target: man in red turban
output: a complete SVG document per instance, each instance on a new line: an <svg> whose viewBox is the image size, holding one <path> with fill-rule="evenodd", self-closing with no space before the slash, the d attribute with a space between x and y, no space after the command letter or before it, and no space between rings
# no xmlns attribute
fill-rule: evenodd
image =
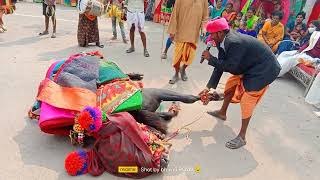
<svg viewBox="0 0 320 180"><path fill-rule="evenodd" d="M224 71L232 74L225 85L224 96L224 101L222 106L219 110L207 113L222 120L226 120L226 113L230 103L240 103L242 114L242 124L240 132L236 138L226 143L226 146L231 149L236 149L242 147L247 143L245 138L248 125L255 107L266 91L269 84L273 82L277 77L281 68L270 48L259 41L255 38L250 36L239 34L229 29L228 22L223 18L208 21L207 28L207 32L211 33L212 39L216 42L219 53L217 57L212 56L208 50L204 51L201 57L209 61L207 63L215 68L209 81L205 89L199 94L208 93L211 88L215 90Z"/></svg>

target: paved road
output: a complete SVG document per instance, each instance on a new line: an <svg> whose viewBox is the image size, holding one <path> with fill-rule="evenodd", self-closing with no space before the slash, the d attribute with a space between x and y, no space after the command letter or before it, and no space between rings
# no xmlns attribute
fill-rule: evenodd
<svg viewBox="0 0 320 180"><path fill-rule="evenodd" d="M182 134L172 141L174 145L171 154L170 171L145 179L193 179L197 180L202 179L269 179L302 179L315 180L319 178L320 160L320 121L312 113L312 107L304 103L302 86L288 76L273 83L260 105L257 109L248 132L248 145L244 148L232 151L224 147L225 142L236 135L240 126L240 110L238 105L231 106L228 115L228 121L224 123L204 114L199 123L193 125L188 140ZM0 179L6 180L25 179L71 179L64 171L64 159L66 154L77 148L70 145L68 138L51 136L41 133L36 122L26 118L27 111L32 104L37 91L37 86L44 76L46 68L56 59L63 58L78 52L98 50L96 47L82 48L77 46L76 34L78 15L75 9L59 6L57 7L58 24L57 39L36 36L43 30L43 18L41 14L42 8L40 4L25 3L18 3L16 14L4 17L9 30L6 34L0 34L0 80L1 116L0 145L2 149L0 155ZM199 64L200 51L204 46L200 45L197 58L189 70L189 81L172 86L167 83L173 72L169 61L160 61L160 54L162 34L162 25L147 23L146 28L151 58L143 58L141 42L137 39L136 53L129 55L124 52L128 46L118 42L106 42L112 36L110 19L100 18L99 22L101 41L107 46L103 49L99 49L107 58L116 61L126 72L141 72L145 74L145 87L165 88L185 93L197 94L204 86L212 70L209 66ZM203 106L199 103L191 105L182 105L182 110L179 117L175 118L170 125L172 131L202 115L206 110L215 109L221 106L220 102ZM91 178L87 175L76 179L118 179L106 173L98 178ZM200 173L178 170L181 168L188 169L196 166L202 167Z"/></svg>

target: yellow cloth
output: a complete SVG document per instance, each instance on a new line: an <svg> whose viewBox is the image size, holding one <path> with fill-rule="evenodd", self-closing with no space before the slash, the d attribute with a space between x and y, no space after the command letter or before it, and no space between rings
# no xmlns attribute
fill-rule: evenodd
<svg viewBox="0 0 320 180"><path fill-rule="evenodd" d="M176 0L175 6L172 13L168 28L168 34L175 34L174 41L177 42L184 42L197 43L199 39L200 35L200 30L205 24L208 18L208 4L207 0Z"/></svg>
<svg viewBox="0 0 320 180"><path fill-rule="evenodd" d="M258 91L251 91L249 92L244 89L242 77L241 75L232 75L227 81L224 92L225 96L230 93L233 93L234 90L234 95L231 102L234 103L240 103L241 111L242 115L242 119L246 119L251 117L256 106L263 96L266 91L268 87L269 86L267 86L262 89Z"/></svg>
<svg viewBox="0 0 320 180"><path fill-rule="evenodd" d="M173 61L173 66L179 69L181 61L184 65L191 65L195 57L196 53L196 44L190 43L183 43L177 42L175 48L174 56Z"/></svg>
<svg viewBox="0 0 320 180"><path fill-rule="evenodd" d="M280 22L278 25L274 26L271 25L271 20L266 22L265 23L263 27L260 31L258 35L258 39L262 42L263 42L268 45L271 44L273 44L273 46L269 48L271 48L273 52L277 52L276 51L278 47L278 46L283 39L284 35L284 27ZM264 39L262 35L265 31L266 35L266 42Z"/></svg>
<svg viewBox="0 0 320 180"><path fill-rule="evenodd" d="M118 22L122 22L123 21L122 19L123 13L122 9L115 5L112 5L109 10L108 12L108 16L111 17L116 17L116 18Z"/></svg>

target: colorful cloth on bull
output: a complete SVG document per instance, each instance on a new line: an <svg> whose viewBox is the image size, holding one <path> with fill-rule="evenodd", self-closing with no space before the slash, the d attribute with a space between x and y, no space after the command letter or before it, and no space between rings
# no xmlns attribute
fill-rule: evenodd
<svg viewBox="0 0 320 180"><path fill-rule="evenodd" d="M123 72L118 66L116 63L109 61L100 61L99 74L99 79L98 83L101 84L105 83L118 79L125 79L129 77L125 74Z"/></svg>
<svg viewBox="0 0 320 180"><path fill-rule="evenodd" d="M56 75L55 79L56 81L55 82L61 86L66 87L75 87L84 88L90 90L95 93L97 89L97 83L99 76L99 66L100 58L99 58L95 56L81 56L83 57L78 57L73 59L64 64Z"/></svg>
<svg viewBox="0 0 320 180"><path fill-rule="evenodd" d="M142 108L142 93L138 85L131 81L115 81L117 82L110 83L103 86L97 91L97 106L101 108L101 110L108 114L126 111L138 110Z"/></svg>
<svg viewBox="0 0 320 180"><path fill-rule="evenodd" d="M92 149L87 152L88 158L87 166L88 170L87 172L92 175L97 176L107 172L116 176L133 178L137 179L146 177L158 172L162 166L159 161L155 159L148 145L145 141L144 131L140 128L133 117L126 112L109 115L107 123L103 124L100 130L96 134L96 141ZM119 173L119 166L133 166L137 167L136 173ZM141 171L141 167L154 170L151 172ZM157 157L163 158L161 152Z"/></svg>
<svg viewBox="0 0 320 180"><path fill-rule="evenodd" d="M43 80L39 88L37 99L58 108L77 111L81 111L85 106L95 106L96 104L96 94L89 90L84 88L72 87L63 87L57 84L51 80L50 79L47 79Z"/></svg>

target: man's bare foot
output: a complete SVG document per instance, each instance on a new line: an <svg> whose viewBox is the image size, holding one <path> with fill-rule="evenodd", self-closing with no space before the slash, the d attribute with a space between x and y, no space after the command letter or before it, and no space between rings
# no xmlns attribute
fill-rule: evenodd
<svg viewBox="0 0 320 180"><path fill-rule="evenodd" d="M221 114L219 110L215 110L217 111L209 111L207 112L208 114L217 118L224 121L226 120L226 115L225 114Z"/></svg>

